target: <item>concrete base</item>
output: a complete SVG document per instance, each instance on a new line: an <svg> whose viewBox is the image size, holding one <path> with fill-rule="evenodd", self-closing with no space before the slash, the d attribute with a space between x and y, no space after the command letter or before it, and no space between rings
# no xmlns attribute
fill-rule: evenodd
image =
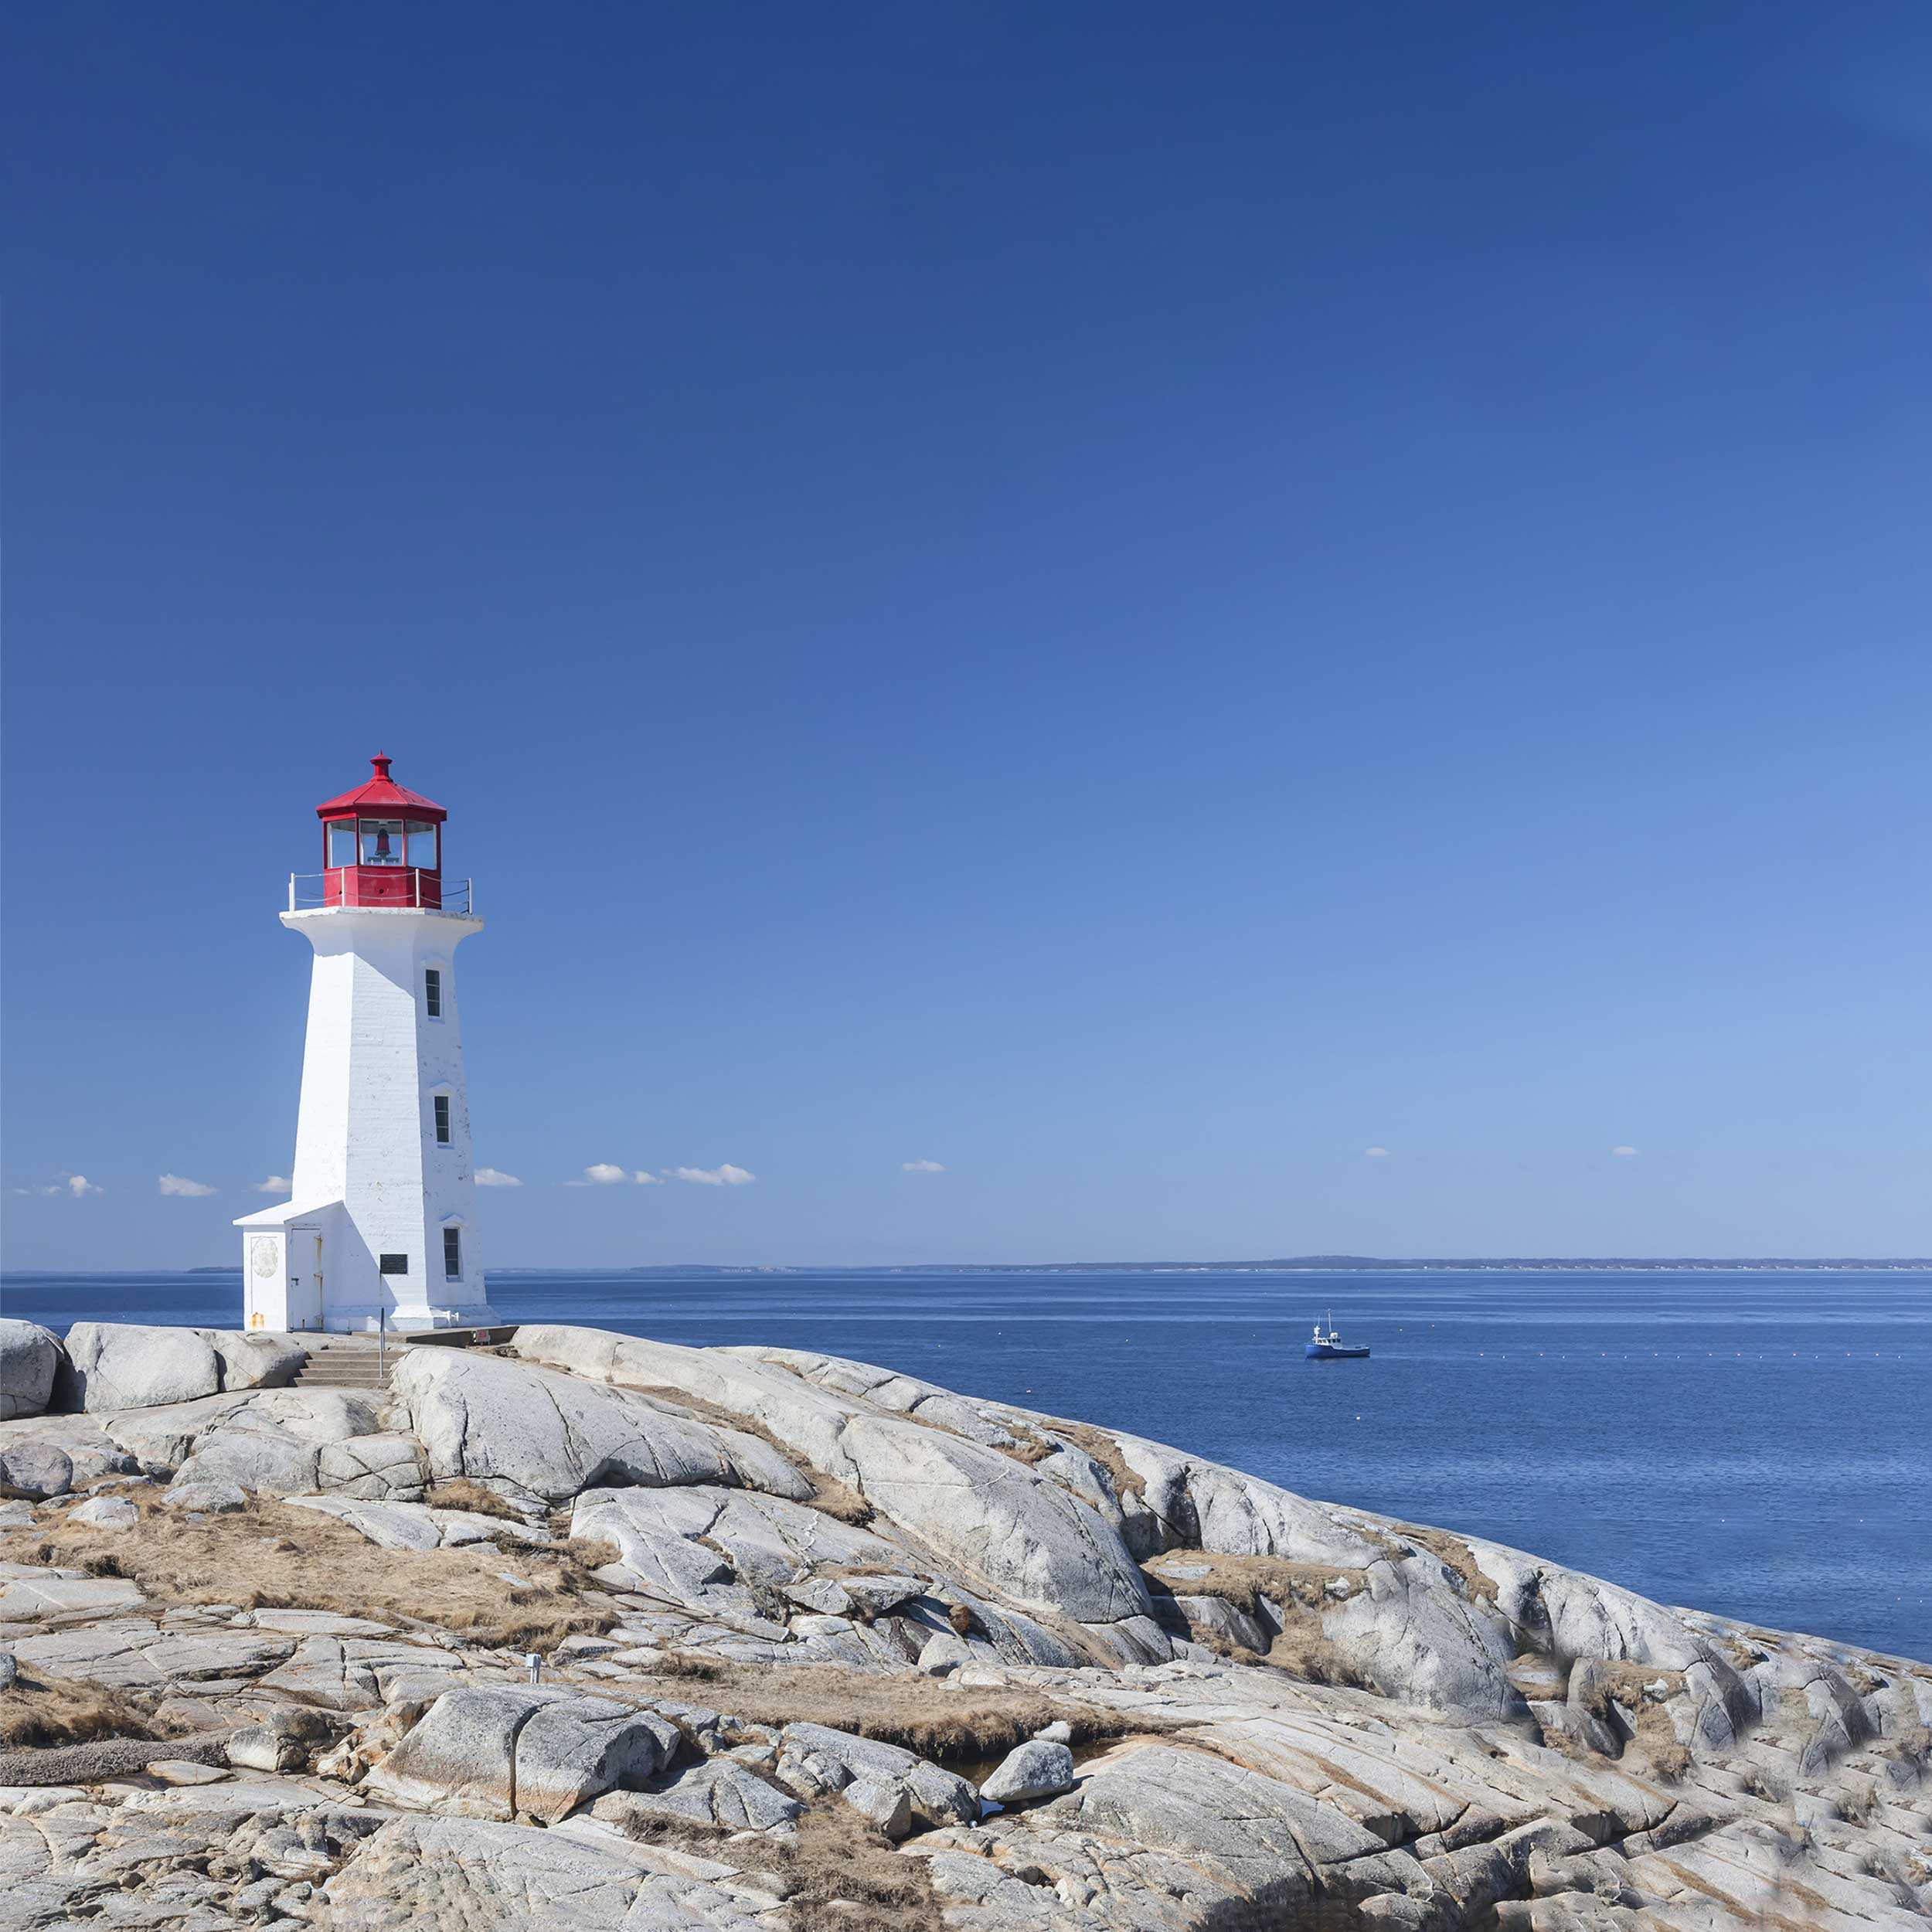
<svg viewBox="0 0 1932 1932"><path fill-rule="evenodd" d="M474 1303L459 1307L406 1307L389 1311L385 1318L375 1307L332 1307L328 1312L326 1332L374 1335L384 1328L393 1335L451 1330L466 1330L501 1325L502 1318L488 1303Z"/></svg>

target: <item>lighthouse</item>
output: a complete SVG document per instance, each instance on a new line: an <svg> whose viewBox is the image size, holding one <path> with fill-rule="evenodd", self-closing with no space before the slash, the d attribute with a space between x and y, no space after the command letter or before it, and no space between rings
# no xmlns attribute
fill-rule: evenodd
<svg viewBox="0 0 1932 1932"><path fill-rule="evenodd" d="M447 881L443 870L445 809L393 781L388 756L377 754L365 783L319 805L321 872L291 876L281 923L308 939L314 951L291 1201L241 1218L246 1325L274 1330L421 1330L492 1324L476 1237L474 1172L454 955L461 940L480 930L468 880Z"/></svg>

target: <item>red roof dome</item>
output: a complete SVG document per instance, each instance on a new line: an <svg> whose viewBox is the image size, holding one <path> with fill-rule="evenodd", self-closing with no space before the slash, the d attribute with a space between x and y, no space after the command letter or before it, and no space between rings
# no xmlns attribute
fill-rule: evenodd
<svg viewBox="0 0 1932 1932"><path fill-rule="evenodd" d="M316 808L318 818L326 818L361 815L408 817L439 821L447 818L446 809L423 797L394 783L389 774L392 760L386 754L376 754L372 759L374 775L356 788L324 802Z"/></svg>

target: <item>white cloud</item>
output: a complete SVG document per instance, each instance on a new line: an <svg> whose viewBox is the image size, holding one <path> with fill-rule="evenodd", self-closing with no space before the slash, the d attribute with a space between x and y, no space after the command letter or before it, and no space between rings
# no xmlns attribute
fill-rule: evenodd
<svg viewBox="0 0 1932 1932"><path fill-rule="evenodd" d="M714 1186L735 1186L751 1183L757 1178L747 1170L729 1163L725 1163L711 1170L683 1165L668 1171L672 1177L686 1182Z"/></svg>
<svg viewBox="0 0 1932 1932"><path fill-rule="evenodd" d="M81 1174L63 1171L56 1180L49 1182L10 1187L7 1192L18 1196L54 1198L63 1196L76 1199L100 1195L104 1190Z"/></svg>
<svg viewBox="0 0 1932 1932"><path fill-rule="evenodd" d="M214 1195L218 1190L213 1185L165 1172L158 1178L158 1192L165 1196L186 1197L203 1197ZM76 1176L73 1179L81 1182L83 1189L86 1185L82 1177Z"/></svg>
<svg viewBox="0 0 1932 1932"><path fill-rule="evenodd" d="M1363 1158L1377 1159L1389 1158L1389 1151L1385 1146L1372 1145L1363 1149Z"/></svg>
<svg viewBox="0 0 1932 1932"><path fill-rule="evenodd" d="M291 1192L291 1183L287 1177L271 1175L259 1182L252 1185L250 1191L267 1194L287 1194Z"/></svg>
<svg viewBox="0 0 1932 1932"><path fill-rule="evenodd" d="M927 1158L901 1162L902 1171L912 1173L940 1173L947 1171L944 1165Z"/></svg>
<svg viewBox="0 0 1932 1932"><path fill-rule="evenodd" d="M1633 1158L1638 1155L1638 1150L1632 1145L1620 1145L1612 1148L1611 1151L1614 1156L1622 1158Z"/></svg>
<svg viewBox="0 0 1932 1932"><path fill-rule="evenodd" d="M665 1185L662 1177L645 1170L639 1170L632 1176L635 1184L645 1185Z"/></svg>
<svg viewBox="0 0 1932 1932"><path fill-rule="evenodd" d="M492 1188L512 1188L522 1186L523 1183L519 1177L486 1166L476 1169L474 1177L476 1185Z"/></svg>
<svg viewBox="0 0 1932 1932"><path fill-rule="evenodd" d="M622 1183L629 1178L626 1169L613 1163L598 1162L584 1167L582 1179L567 1182L565 1185L575 1187L610 1185Z"/></svg>

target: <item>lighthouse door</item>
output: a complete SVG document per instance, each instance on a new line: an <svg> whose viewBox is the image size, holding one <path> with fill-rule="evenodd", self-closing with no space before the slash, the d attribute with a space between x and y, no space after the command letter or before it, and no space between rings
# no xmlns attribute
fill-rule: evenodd
<svg viewBox="0 0 1932 1932"><path fill-rule="evenodd" d="M322 1234L317 1230L291 1230L289 1241L288 1323L291 1329L319 1330L323 1325Z"/></svg>

